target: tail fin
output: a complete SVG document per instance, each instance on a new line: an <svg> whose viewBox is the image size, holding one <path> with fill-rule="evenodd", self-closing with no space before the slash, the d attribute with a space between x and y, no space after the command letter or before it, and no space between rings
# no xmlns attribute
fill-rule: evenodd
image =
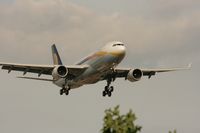
<svg viewBox="0 0 200 133"><path fill-rule="evenodd" d="M58 52L55 44L53 44L52 47L52 51L53 61L54 65L62 65L62 61L61 60Z"/></svg>

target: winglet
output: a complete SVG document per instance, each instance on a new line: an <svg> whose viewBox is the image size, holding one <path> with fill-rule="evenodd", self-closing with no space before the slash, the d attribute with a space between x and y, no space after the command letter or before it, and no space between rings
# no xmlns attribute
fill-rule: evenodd
<svg viewBox="0 0 200 133"><path fill-rule="evenodd" d="M62 62L58 52L55 44L53 44L52 47L52 51L53 61L54 65L62 65Z"/></svg>

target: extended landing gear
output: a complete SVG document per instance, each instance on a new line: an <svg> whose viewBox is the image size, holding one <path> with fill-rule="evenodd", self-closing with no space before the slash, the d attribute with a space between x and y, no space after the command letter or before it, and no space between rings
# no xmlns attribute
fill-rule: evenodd
<svg viewBox="0 0 200 133"><path fill-rule="evenodd" d="M112 86L110 87L106 86L105 89L102 94L104 98L107 94L110 98L112 95L113 90L114 92L114 87Z"/></svg>
<svg viewBox="0 0 200 133"><path fill-rule="evenodd" d="M109 98L110 96L111 98L112 94L113 90L114 92L114 87L109 85L112 83L111 82L111 80L107 80L107 86L105 86L105 88L102 94L104 98L107 94Z"/></svg>
<svg viewBox="0 0 200 133"><path fill-rule="evenodd" d="M69 93L70 87L63 87L60 91L60 95L66 94L64 95L69 95Z"/></svg>

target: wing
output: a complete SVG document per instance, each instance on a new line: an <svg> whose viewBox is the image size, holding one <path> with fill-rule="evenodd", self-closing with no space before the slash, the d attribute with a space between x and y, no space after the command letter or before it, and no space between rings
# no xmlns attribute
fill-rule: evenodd
<svg viewBox="0 0 200 133"><path fill-rule="evenodd" d="M143 76L148 76L150 78L157 73L169 72L173 71L186 70L190 69L191 68L191 64L189 64L188 67L182 68L176 68L162 69L141 69L142 73L143 71ZM120 78L121 76L121 78L125 77L126 78L129 72L132 68L116 68L115 71L116 75L115 73L116 77Z"/></svg>
<svg viewBox="0 0 200 133"><path fill-rule="evenodd" d="M9 73L12 71L19 71L23 72L23 76L24 75L29 72L30 73L35 73L39 75L37 76L41 76L42 74L47 75L52 75L52 73L53 69L57 66L55 65L40 65L24 64L7 63L0 63L0 66L2 66L2 69L7 70L8 70L8 74ZM69 74L74 75L72 76L77 76L84 72L88 67L87 65L76 65L72 66L64 66L69 69Z"/></svg>

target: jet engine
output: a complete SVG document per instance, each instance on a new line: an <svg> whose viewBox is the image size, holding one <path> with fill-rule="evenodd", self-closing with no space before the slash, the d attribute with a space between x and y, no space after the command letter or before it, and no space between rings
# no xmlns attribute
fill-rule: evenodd
<svg viewBox="0 0 200 133"><path fill-rule="evenodd" d="M139 69L133 69L131 70L130 70L127 76L127 78L130 82L134 82L138 81L142 78L143 74L143 72Z"/></svg>
<svg viewBox="0 0 200 133"><path fill-rule="evenodd" d="M52 74L53 77L56 78L62 78L66 77L68 73L68 69L64 66L58 66L54 68Z"/></svg>

